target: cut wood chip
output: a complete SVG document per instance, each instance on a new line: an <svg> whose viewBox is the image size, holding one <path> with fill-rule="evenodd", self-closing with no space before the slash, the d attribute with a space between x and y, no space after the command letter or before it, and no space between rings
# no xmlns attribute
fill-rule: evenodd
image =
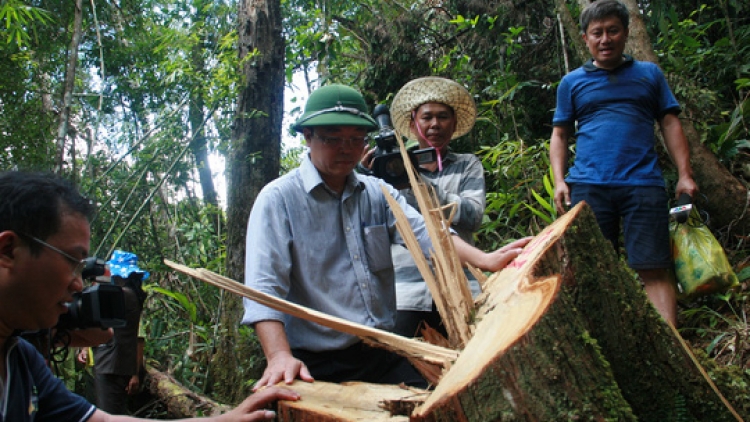
<svg viewBox="0 0 750 422"><path fill-rule="evenodd" d="M285 300L264 293L211 271L203 268L194 269L169 260L163 260L166 265L178 271L238 295L255 301L271 308L298 318L314 322L341 332L357 336L370 344L396 352L406 357L423 360L428 363L446 367L458 357L457 351L433 345L414 339L406 338L392 333L356 323L301 306Z"/></svg>

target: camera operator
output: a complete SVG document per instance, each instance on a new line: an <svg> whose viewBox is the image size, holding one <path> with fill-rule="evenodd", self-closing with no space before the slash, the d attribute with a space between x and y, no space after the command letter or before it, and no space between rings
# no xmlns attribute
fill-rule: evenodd
<svg viewBox="0 0 750 422"><path fill-rule="evenodd" d="M60 365L66 361L70 348L84 348L96 346L110 341L114 334L112 327L108 322L116 323L115 319L109 319L105 321L101 319L101 308L112 304L106 301L92 300L89 294L77 293L74 297L74 301L68 305L68 312L64 314L53 328L34 331L25 331L20 335L39 351L56 374L61 376ZM98 275L104 273L104 261L93 257L85 259L81 273L81 279L91 281ZM95 302L101 306L95 306L92 302ZM97 298L101 299L96 292Z"/></svg>
<svg viewBox="0 0 750 422"><path fill-rule="evenodd" d="M395 95L391 108L391 115L396 130L400 135L417 140L420 150L432 147L436 149L438 159L434 162L421 164L420 173L422 180L433 187L442 206L453 202L457 207L451 226L463 240L473 245L473 234L480 226L485 208L485 186L483 168L480 161L472 154L457 154L448 149L451 140L461 137L472 129L476 116L476 107L473 99L467 90L455 81L439 77L424 77L410 81ZM395 332L404 336L415 336L422 322L445 334L445 330L430 293L409 251L403 245L393 245L391 249L395 270L398 311ZM374 148L367 148L363 154L362 165L370 169L376 153ZM412 207L419 208L410 187L400 190ZM478 281L466 270L474 296L480 292Z"/></svg>
<svg viewBox="0 0 750 422"><path fill-rule="evenodd" d="M130 252L115 250L110 261L108 260L109 276L101 277L100 282L109 283L121 287L123 291L125 326L114 328L114 336L111 340L93 348L94 365L97 407L112 414L127 414L128 396L136 394L140 388L143 365L143 338L139 336L140 321L146 294L142 289L142 282L149 277L149 272L141 269L137 266L138 256ZM87 358L85 349L79 356L79 361L85 362Z"/></svg>
<svg viewBox="0 0 750 422"><path fill-rule="evenodd" d="M0 173L0 241L0 363L0 393L3 405L0 409L0 421L22 422L27 421L78 421L101 422L135 421L140 419L123 416L114 416L96 408L81 397L67 390L62 382L54 376L37 350L17 334L24 330L40 330L55 327L60 316L68 311L67 304L73 301L73 295L83 289L81 276L89 250L90 234L89 219L93 212L91 203L77 192L73 185L52 174L13 172ZM297 393L276 388L270 388L251 396L229 413L205 420L223 421L242 420L246 421L271 420L275 413L262 409L266 404L279 399L295 400L300 397Z"/></svg>

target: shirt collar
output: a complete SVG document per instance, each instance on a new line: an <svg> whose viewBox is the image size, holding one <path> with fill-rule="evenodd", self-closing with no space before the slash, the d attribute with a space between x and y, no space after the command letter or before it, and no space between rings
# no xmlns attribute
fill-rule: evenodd
<svg viewBox="0 0 750 422"><path fill-rule="evenodd" d="M609 70L600 68L594 65L594 60L593 58L588 61L582 66L585 71L589 72L593 72L601 70L602 71L614 71L619 69L625 66L631 65L634 61L633 57L631 55L623 54L625 60L617 67L613 69Z"/></svg>

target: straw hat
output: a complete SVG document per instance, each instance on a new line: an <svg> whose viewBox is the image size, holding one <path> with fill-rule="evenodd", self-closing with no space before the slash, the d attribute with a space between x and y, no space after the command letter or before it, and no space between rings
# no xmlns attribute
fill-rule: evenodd
<svg viewBox="0 0 750 422"><path fill-rule="evenodd" d="M401 88L394 98L390 110L394 128L403 136L410 138L415 136L410 130L411 112L426 103L440 103L450 106L454 110L457 120L456 129L451 139L455 139L468 133L472 128L476 119L476 105L470 93L460 84L450 79L439 77L422 77L409 82Z"/></svg>

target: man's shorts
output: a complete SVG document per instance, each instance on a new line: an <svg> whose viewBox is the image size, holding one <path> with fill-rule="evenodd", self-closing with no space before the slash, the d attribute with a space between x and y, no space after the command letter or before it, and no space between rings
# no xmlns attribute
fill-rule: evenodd
<svg viewBox="0 0 750 422"><path fill-rule="evenodd" d="M671 267L672 263L670 248L668 199L664 187L642 186L633 186L617 187L583 184L571 184L571 199L574 204L584 200L593 210L601 230L619 253L620 220L622 224L624 244L629 266L635 270L662 269Z"/></svg>

